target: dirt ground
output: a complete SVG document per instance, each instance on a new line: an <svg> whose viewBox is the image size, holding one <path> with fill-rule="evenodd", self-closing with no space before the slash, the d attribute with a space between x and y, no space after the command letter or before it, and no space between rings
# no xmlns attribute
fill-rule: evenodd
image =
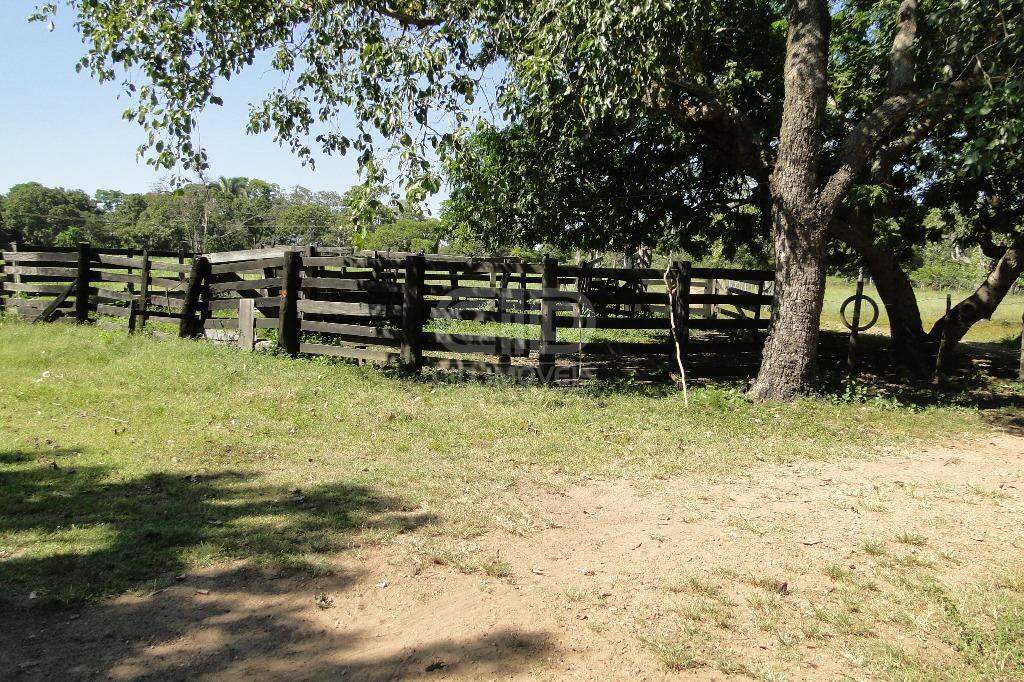
<svg viewBox="0 0 1024 682"><path fill-rule="evenodd" d="M501 531L473 540L473 550L508 568L493 575L467 574L425 559L408 538L341 557L334 577L300 579L234 563L180 576L171 586L153 593L124 596L73 612L8 614L0 634L0 678L125 678L396 679L743 679L773 669L788 679L871 678L850 654L844 634L814 636L800 614L821 613L837 590L835 572L843 572L849 585L879 569L879 552L901 560L900 566L930 566L932 578L954 589L1019 565L1024 529L1020 522L1024 488L1024 437L1002 433L965 444L933 446L866 459L760 467L727 479L685 478L651 482L595 481L564 493L536 491L523 495L538 528L522 537ZM688 638L705 643L680 660L665 638L678 632L683 621ZM770 597L786 615L765 624L765 598ZM941 642L914 641L938 658L948 655ZM896 639L915 640L910 631L880 623Z"/></svg>

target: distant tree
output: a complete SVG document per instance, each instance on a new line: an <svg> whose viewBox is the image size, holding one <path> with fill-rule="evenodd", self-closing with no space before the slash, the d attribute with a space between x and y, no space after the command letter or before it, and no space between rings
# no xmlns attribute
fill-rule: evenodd
<svg viewBox="0 0 1024 682"><path fill-rule="evenodd" d="M245 177L230 177L220 176L214 186L225 194L232 196L242 197L247 195L250 180Z"/></svg>
<svg viewBox="0 0 1024 682"><path fill-rule="evenodd" d="M431 219L401 218L393 222L382 225L361 235L354 240L357 247L367 250L436 253L440 250L441 232L441 224L439 220Z"/></svg>
<svg viewBox="0 0 1024 682"><path fill-rule="evenodd" d="M127 195L123 191L108 189L98 189L94 195L94 199L99 208L105 212L111 212L117 208Z"/></svg>
<svg viewBox="0 0 1024 682"><path fill-rule="evenodd" d="M53 241L53 245L59 247L74 247L82 241L86 240L86 233L79 227L70 227L58 234Z"/></svg>
<svg viewBox="0 0 1024 682"><path fill-rule="evenodd" d="M13 185L6 197L3 208L5 229L10 237L27 243L42 244L52 244L57 235L70 228L78 228L85 232L98 221L100 212L94 201L82 190L66 190L62 188L49 188L35 182Z"/></svg>

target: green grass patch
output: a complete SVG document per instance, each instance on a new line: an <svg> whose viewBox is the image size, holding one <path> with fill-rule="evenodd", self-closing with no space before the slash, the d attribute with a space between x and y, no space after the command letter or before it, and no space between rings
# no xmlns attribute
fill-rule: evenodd
<svg viewBox="0 0 1024 682"><path fill-rule="evenodd" d="M878 449L985 428L977 409L946 407L896 409L891 405L805 400L790 404L752 405L735 385L693 389L688 409L675 389L620 383L561 390L499 381L409 381L387 371L318 359L291 359L198 342L129 337L123 332L61 324L32 326L2 318L0 326L0 598L20 602L34 592L37 598L63 603L91 600L170 578L183 570L237 557L290 570L329 571L331 558L352 548L407 534L453 545L460 563L499 576L505 568L458 554L461 541L492 528L527 532L532 522L519 491L564 486L588 477L656 478L683 473L723 473L755 463L866 455Z"/></svg>

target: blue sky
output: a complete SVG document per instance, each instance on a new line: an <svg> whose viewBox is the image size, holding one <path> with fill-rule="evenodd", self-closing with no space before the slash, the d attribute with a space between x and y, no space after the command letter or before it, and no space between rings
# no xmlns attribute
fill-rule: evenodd
<svg viewBox="0 0 1024 682"><path fill-rule="evenodd" d="M142 128L120 119L127 102L117 100L119 89L116 83L99 84L87 73L76 73L74 65L85 50L73 25L73 15L61 7L54 31L48 33L46 25L24 21L36 3L32 0L1 0L0 5L0 167L0 194L19 182L36 181L46 185L82 189L92 194L97 188L146 191L167 176L136 160L136 148L144 138ZM354 157L319 158L315 171L303 167L291 152L276 145L269 135L254 136L245 134L248 106L280 82L280 75L254 66L217 90L225 106L211 108L200 117L201 142L209 151L212 177L242 175L264 179L288 188L299 184L314 190L327 189L342 191L357 181Z"/></svg>

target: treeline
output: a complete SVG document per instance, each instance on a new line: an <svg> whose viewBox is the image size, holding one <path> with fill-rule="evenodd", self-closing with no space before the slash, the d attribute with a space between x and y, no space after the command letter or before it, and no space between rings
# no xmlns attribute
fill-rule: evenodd
<svg viewBox="0 0 1024 682"><path fill-rule="evenodd" d="M145 193L127 193L116 190L99 190L94 194L29 182L13 185L6 195L0 195L0 237L5 245L10 242L71 246L84 239L100 247L205 252L258 247L273 244L315 244L386 250L437 250L441 240L440 221L427 217L419 207L409 206L388 195L384 189L358 185L344 192L314 191L299 186L289 190L259 179L242 177L222 177L215 182L190 184L179 187L161 187Z"/></svg>

